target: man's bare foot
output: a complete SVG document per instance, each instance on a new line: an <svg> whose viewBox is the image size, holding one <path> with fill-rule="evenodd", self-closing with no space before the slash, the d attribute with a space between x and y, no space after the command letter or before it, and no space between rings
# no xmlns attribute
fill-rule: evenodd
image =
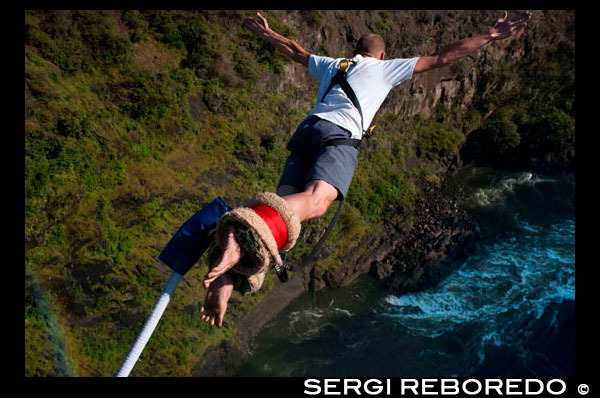
<svg viewBox="0 0 600 398"><path fill-rule="evenodd" d="M227 230L225 248L220 259L218 264L208 272L203 283L205 288L209 287L211 283L230 269L238 262L243 254L241 249L234 236L234 228L228 225Z"/></svg>
<svg viewBox="0 0 600 398"><path fill-rule="evenodd" d="M233 290L233 280L231 276L227 274L223 274L212 283L208 289L205 300L204 305L201 309L202 315L202 320L208 323L212 326L216 325L220 328L223 323L223 319L227 308L227 304Z"/></svg>

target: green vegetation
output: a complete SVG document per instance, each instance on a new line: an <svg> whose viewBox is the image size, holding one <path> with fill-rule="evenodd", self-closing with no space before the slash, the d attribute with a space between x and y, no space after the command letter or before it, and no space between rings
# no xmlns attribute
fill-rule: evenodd
<svg viewBox="0 0 600 398"><path fill-rule="evenodd" d="M517 130L518 128L517 124L513 122L511 115L505 109L501 109L496 112L488 119L484 125L484 129L489 138L494 148L501 154L507 150L516 147L520 142L520 136Z"/></svg>
<svg viewBox="0 0 600 398"><path fill-rule="evenodd" d="M482 75L482 83L500 88L475 98L474 108L482 113L492 113L480 130L481 134L473 134L475 145L480 147L476 158L480 163L505 167L534 167L545 166L534 159L542 159L550 156L554 158L568 158L575 148L575 59L574 32L572 28L568 28L562 37L554 42L541 44L525 36L524 46L531 51L531 47L538 47L535 53L514 63L505 62L499 67L491 70ZM562 167L573 167L574 164L568 163Z"/></svg>
<svg viewBox="0 0 600 398"><path fill-rule="evenodd" d="M462 131L462 127L456 120L456 113L451 118L450 111L446 108L438 108L438 112L436 116L425 120L421 115L417 114L414 118L411 128L412 132L416 135L416 147L418 151L422 151L441 156L456 153L465 141L465 136Z"/></svg>
<svg viewBox="0 0 600 398"><path fill-rule="evenodd" d="M190 215L219 195L232 205L260 191L274 191L288 153L285 148L289 136L315 103L316 82L267 43L241 27L243 19L255 11L27 11L25 15L25 239L26 243L25 376L111 376L117 370L170 272L154 259L175 231ZM358 167L344 210L325 248L324 268L335 271L348 251L369 251L360 241L410 217L414 198L419 194L414 176L439 170L444 158L456 156L469 131L482 126L490 131L495 144L508 149L526 145L538 151L561 151L574 143L574 38L534 49L525 37L531 55L496 67L481 75L472 108L439 106L430 118L393 114L385 104L375 136L362 147ZM443 12L264 11L272 27L316 53L350 55L357 33L352 25L382 26L389 57L410 56L430 50L428 45L473 33L479 28L464 21L477 19L492 23L496 13L487 11L472 17L468 11L445 16ZM200 282L208 267L202 261L185 276L169 308L135 368L132 375L187 376L202 357L205 349L226 339L235 342L241 320L278 282L271 272L258 294L242 297L234 292L223 329L211 328L201 322L199 312L205 292ZM307 254L336 209L333 205L326 216L303 224L303 238L291 254L293 261ZM451 73L468 73L470 63L457 65ZM497 90L509 82L511 89Z"/></svg>

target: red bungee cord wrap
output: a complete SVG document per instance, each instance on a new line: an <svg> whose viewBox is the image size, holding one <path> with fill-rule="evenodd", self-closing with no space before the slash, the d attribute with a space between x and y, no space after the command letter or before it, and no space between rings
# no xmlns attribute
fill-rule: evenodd
<svg viewBox="0 0 600 398"><path fill-rule="evenodd" d="M252 206L252 210L262 218L265 222L269 228L277 244L278 250L281 250L286 243L288 239L288 233L286 223L278 212L272 208L268 206L262 205L258 205L253 207Z"/></svg>

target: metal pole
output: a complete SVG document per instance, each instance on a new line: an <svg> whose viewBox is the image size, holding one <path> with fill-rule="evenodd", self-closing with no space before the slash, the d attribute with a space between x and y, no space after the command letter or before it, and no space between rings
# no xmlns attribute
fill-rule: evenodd
<svg viewBox="0 0 600 398"><path fill-rule="evenodd" d="M182 277L182 275L176 272L173 272L167 282L162 292L151 311L145 323L134 344L127 355L115 377L128 377L135 364L157 325L169 302L178 284Z"/></svg>

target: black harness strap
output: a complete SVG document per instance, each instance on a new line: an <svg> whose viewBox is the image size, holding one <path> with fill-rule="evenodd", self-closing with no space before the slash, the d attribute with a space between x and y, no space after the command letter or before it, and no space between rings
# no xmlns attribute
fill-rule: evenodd
<svg viewBox="0 0 600 398"><path fill-rule="evenodd" d="M326 231L319 241L312 250L307 257L303 260L301 264L297 266L293 266L285 261L285 259L287 252L282 253L281 257L284 263L280 266L275 266L276 273L281 282L286 282L288 279L287 270L298 272L310 262L317 253L332 230L341 212L344 198L342 196L337 210L332 219ZM345 145L352 146L360 150L360 146L361 140L348 138L349 139L336 139L327 141L322 144L317 152L317 153L323 148L329 146L334 146ZM306 155L291 148L291 153L301 157L307 157Z"/></svg>
<svg viewBox="0 0 600 398"><path fill-rule="evenodd" d="M335 139L323 142L314 153L309 154L302 148L297 146L292 142L288 143L288 149L292 154L308 160L312 161L317 154L324 148L330 146L336 146L345 145L354 147L359 150L362 140L358 139L346 138L340 139Z"/></svg>
<svg viewBox="0 0 600 398"><path fill-rule="evenodd" d="M297 272L304 268L315 256L332 230L341 212L344 198L341 198L338 208L324 234L306 258L298 266L293 266L285 261L287 252L280 254L284 263L280 266L275 266L276 273L281 282L286 282L288 279L287 270ZM350 60L345 60L340 63L340 67L320 101L323 101L326 96L335 85L339 84L348 97L360 113L361 119L361 130L364 122L362 111L360 104L353 90L346 79L346 74L349 68L356 63ZM346 138L348 139L335 139L324 142L319 148L317 154L323 148L329 146L348 145L356 148L360 151L360 145L362 140L358 139ZM309 158L311 157L293 148L289 148L291 153L301 157ZM373 123L368 131L364 131L366 137L371 132L375 125Z"/></svg>
<svg viewBox="0 0 600 398"><path fill-rule="evenodd" d="M348 139L336 139L327 141L320 146L319 150L325 147L330 146L334 146L345 145L354 147L360 150L361 140L359 139L346 138Z"/></svg>
<svg viewBox="0 0 600 398"><path fill-rule="evenodd" d="M351 86L348 82L346 78L347 73L352 66L356 65L357 62L347 59L340 63L338 71L331 80L330 84L319 102L325 101L324 100L334 86L339 85L358 111L361 117L361 131L364 125L364 119L362 109L355 93ZM378 119L377 113L376 113L371 124L367 129L363 131L365 137L369 138L373 130L375 129Z"/></svg>
<svg viewBox="0 0 600 398"><path fill-rule="evenodd" d="M275 266L275 270L277 275L281 282L286 282L288 279L287 270L297 272L303 269L313 258L318 252L326 239L331 232L341 212L342 207L344 199L342 198L340 201L338 208L324 234L319 241L311 251L307 257L302 261L302 263L296 266L293 266L285 261L285 259L287 252L283 253L281 257L282 257L283 262L282 266Z"/></svg>
<svg viewBox="0 0 600 398"><path fill-rule="evenodd" d="M298 272L308 264L318 252L332 230L334 226L336 221L340 215L343 203L343 197L340 201L338 208L331 221L327 229L324 234L319 241L315 246L310 253L300 265L290 267L290 270L294 272Z"/></svg>

